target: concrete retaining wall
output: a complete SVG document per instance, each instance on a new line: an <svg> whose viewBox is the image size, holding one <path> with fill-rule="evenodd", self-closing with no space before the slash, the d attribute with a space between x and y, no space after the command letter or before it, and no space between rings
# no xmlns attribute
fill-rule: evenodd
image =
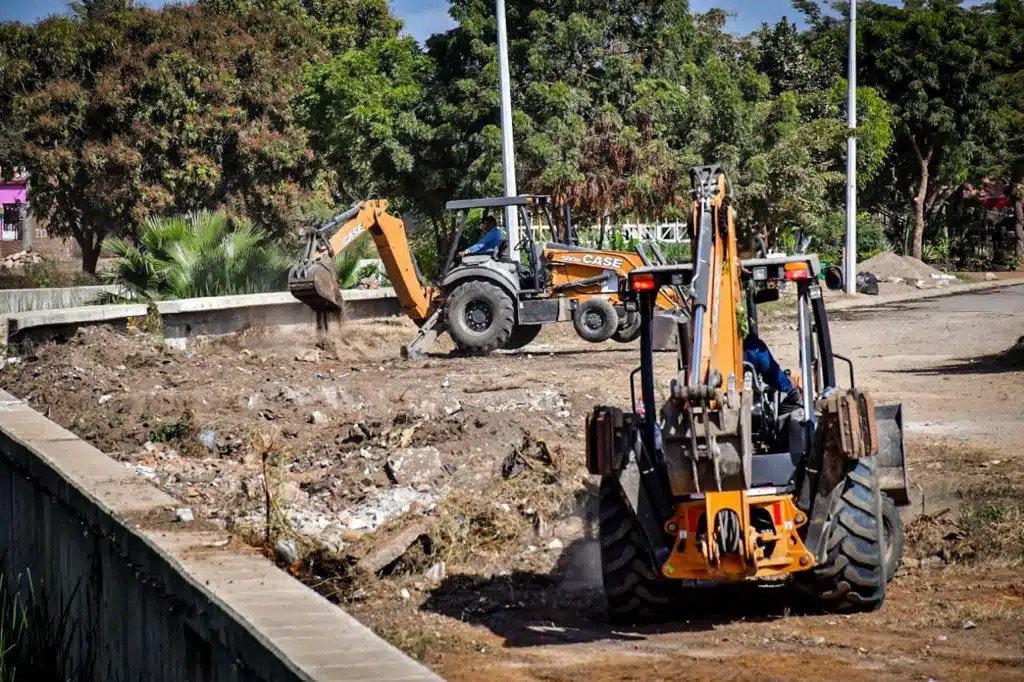
<svg viewBox="0 0 1024 682"><path fill-rule="evenodd" d="M227 335L252 327L283 329L300 328L314 330L328 322L285 291L274 293L191 299L161 302L156 306L163 325L165 341L171 347L185 348L191 340ZM149 311L143 303L129 305L89 306L17 313L0 316L0 357L3 345L28 341L39 342L70 335L80 326L94 324L126 325L130 318L145 318ZM343 292L346 303L346 320L401 315L401 307L393 288L383 288L374 290L352 290Z"/></svg>
<svg viewBox="0 0 1024 682"><path fill-rule="evenodd" d="M0 315L25 312L84 306L90 304L93 299L104 293L118 293L120 288L116 286L83 286L81 287L51 288L19 289L0 290Z"/></svg>
<svg viewBox="0 0 1024 682"><path fill-rule="evenodd" d="M252 551L228 548L226 532L172 520L178 502L5 392L0 391L0 555L9 585L30 574L36 598L45 598L52 613L67 609L73 635L69 646L57 654L82 673L76 679L104 682L268 682L366 680L436 680L440 679L383 641L357 621ZM18 670L19 679L33 679L33 671Z"/></svg>

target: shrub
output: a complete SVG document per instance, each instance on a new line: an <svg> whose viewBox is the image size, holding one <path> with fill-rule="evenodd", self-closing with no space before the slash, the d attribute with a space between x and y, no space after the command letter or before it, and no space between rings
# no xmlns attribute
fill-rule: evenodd
<svg viewBox="0 0 1024 682"><path fill-rule="evenodd" d="M256 293L284 290L287 280L287 273L292 263L264 232L245 219L235 219L222 212L201 211L178 217L148 219L139 230L137 246L119 238L107 239L104 246L118 258L116 269L104 277L108 283L120 285L141 300L158 300Z"/></svg>

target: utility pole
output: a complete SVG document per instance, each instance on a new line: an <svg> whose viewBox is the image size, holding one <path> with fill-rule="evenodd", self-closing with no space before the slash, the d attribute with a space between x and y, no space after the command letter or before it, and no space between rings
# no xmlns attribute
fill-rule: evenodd
<svg viewBox="0 0 1024 682"><path fill-rule="evenodd" d="M497 0L496 5L497 23L499 80L501 111L502 151L505 197L517 196L513 139L513 132L506 20L505 0ZM516 207L505 207L505 223L510 254L514 254L519 244L518 216Z"/></svg>
<svg viewBox="0 0 1024 682"><path fill-rule="evenodd" d="M845 269L844 276L847 294L856 294L857 238L856 234L857 198L856 173L857 145L855 131L857 125L856 104L856 10L857 0L850 0L848 70L848 116L847 169L846 232L845 255Z"/></svg>

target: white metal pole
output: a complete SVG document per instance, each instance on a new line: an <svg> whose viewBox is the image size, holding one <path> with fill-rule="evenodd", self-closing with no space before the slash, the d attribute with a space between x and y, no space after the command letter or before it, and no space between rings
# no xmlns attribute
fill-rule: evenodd
<svg viewBox="0 0 1024 682"><path fill-rule="evenodd" d="M502 149L505 197L512 197L517 195L514 154L512 116L505 5L505 0L497 0L497 21L499 80L501 111ZM514 254L519 244L518 215L516 207L505 207L505 222L510 253Z"/></svg>
<svg viewBox="0 0 1024 682"><path fill-rule="evenodd" d="M857 204L856 170L857 148L855 130L857 124L856 107L856 0L850 0L849 32L848 81L848 125L849 131L847 149L847 183L845 271L846 294L856 294L857 228L856 224Z"/></svg>

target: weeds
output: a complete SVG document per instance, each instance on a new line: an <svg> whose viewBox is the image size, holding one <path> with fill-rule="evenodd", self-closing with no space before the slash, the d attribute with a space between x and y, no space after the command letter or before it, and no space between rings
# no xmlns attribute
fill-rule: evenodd
<svg viewBox="0 0 1024 682"><path fill-rule="evenodd" d="M20 579L14 589L0 571L0 682L16 682L22 680L45 682L66 682L70 680L87 679L88 663L81 662L76 666L71 666L69 653L79 628L78 623L72 619L71 610L78 591L77 585L65 602L56 609L45 590L37 588L29 573L23 585Z"/></svg>
<svg viewBox="0 0 1024 682"><path fill-rule="evenodd" d="M184 440L188 436L194 431L191 414L185 413L178 420L167 422L161 422L149 432L149 440L154 443L167 443Z"/></svg>

